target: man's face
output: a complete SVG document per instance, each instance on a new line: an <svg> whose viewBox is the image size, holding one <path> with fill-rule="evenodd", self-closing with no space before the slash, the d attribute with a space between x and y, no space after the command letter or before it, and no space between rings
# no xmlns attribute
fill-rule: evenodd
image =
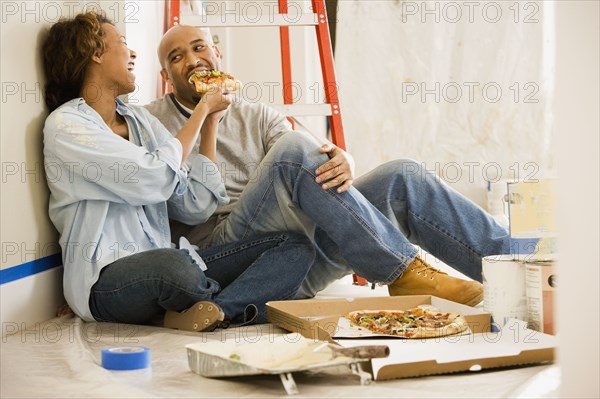
<svg viewBox="0 0 600 399"><path fill-rule="evenodd" d="M189 77L196 71L205 70L220 70L220 53L218 49L213 43L209 32L195 27L187 26L177 26L166 33L159 47L159 57L163 69L161 73L164 79L172 84L174 93L178 100L189 108L194 108L198 102L201 96L188 81Z"/></svg>

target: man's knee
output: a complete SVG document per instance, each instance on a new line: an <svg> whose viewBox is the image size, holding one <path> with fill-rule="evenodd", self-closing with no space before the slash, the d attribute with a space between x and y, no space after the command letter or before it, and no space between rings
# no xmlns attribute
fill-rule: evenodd
<svg viewBox="0 0 600 399"><path fill-rule="evenodd" d="M410 159L400 159L396 160L390 161L380 166L385 174L391 175L395 174L399 174L406 178L416 176L420 177L424 170L423 165L414 160Z"/></svg>
<svg viewBox="0 0 600 399"><path fill-rule="evenodd" d="M414 178L423 178L424 176L425 169L422 164L410 159L399 159L397 160L389 161L375 168L369 175L370 179L374 179L382 183L388 182L388 184L398 180L405 181L403 182L409 181Z"/></svg>
<svg viewBox="0 0 600 399"><path fill-rule="evenodd" d="M370 172L358 178L355 183L356 188L371 201L377 201L376 198L380 197L383 192L394 193L395 196L402 196L402 193L406 191L422 190L425 186L436 184L436 178L425 168L424 164L418 162L410 159L400 159L387 162L377 167Z"/></svg>
<svg viewBox="0 0 600 399"><path fill-rule="evenodd" d="M278 162L283 161L306 164L319 165L327 160L327 154L319 154L319 145L313 137L305 133L297 132L290 132L279 139L275 145L270 149L268 157L270 162Z"/></svg>

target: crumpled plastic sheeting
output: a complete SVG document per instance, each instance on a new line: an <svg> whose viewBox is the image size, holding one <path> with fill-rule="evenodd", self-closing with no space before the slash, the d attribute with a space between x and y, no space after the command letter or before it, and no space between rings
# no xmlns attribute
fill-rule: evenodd
<svg viewBox="0 0 600 399"><path fill-rule="evenodd" d="M258 336L284 334L288 332L270 324L243 327L200 334L157 327L108 323L86 323L72 315L52 319L2 337L0 373L0 397L53 398L76 397L104 398L181 397L237 397L241 398L288 397L277 375L266 375L221 379L204 378L192 372L188 366L185 344L218 341L256 342ZM339 367L312 373L293 373L301 397L379 397L383 398L414 397L440 398L457 397L463 398L474 397L556 397L560 376L558 365L540 365L535 366L438 376L382 381L361 387L358 376L353 376L347 367ZM151 369L130 371L109 371L101 367L101 350L109 346L146 346L152 350ZM387 296L387 288L378 285L373 289L352 285L352 276L346 276L332 284L318 296L322 298L341 297Z"/></svg>
<svg viewBox="0 0 600 399"><path fill-rule="evenodd" d="M149 397L287 397L278 376L266 375L221 379L204 378L192 372L187 365L186 344L218 340L244 340L254 343L258 334L283 334L283 330L268 324L199 334L156 327L105 323L86 323L72 316L62 316L30 327L26 330L3 337L1 349L1 397L51 398L80 397L104 398ZM383 381L361 387L357 378L345 366L312 373L295 373L294 377L301 397L379 397L383 398L412 397L442 398L453 397L556 397L559 378L558 367L553 365L537 366L472 373ZM100 351L107 346L148 346L152 352L152 364L150 369L127 371L110 371L101 367Z"/></svg>
<svg viewBox="0 0 600 399"><path fill-rule="evenodd" d="M543 22L552 20L552 2L501 2L495 1L469 2L376 0L339 1L335 57L344 126L349 152L355 157L358 176L387 161L402 158L415 159L436 172L456 189L484 207L485 202L486 180L548 178L554 175L550 108L553 89L552 31Z"/></svg>

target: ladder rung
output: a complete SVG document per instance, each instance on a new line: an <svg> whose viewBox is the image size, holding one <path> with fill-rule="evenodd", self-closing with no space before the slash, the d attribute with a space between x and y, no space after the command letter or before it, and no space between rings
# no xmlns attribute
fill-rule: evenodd
<svg viewBox="0 0 600 399"><path fill-rule="evenodd" d="M299 14L301 15L283 14L255 15L240 15L234 14L212 15L181 15L181 24L204 27L255 27L278 26L314 26L319 24L317 14L311 13Z"/></svg>
<svg viewBox="0 0 600 399"><path fill-rule="evenodd" d="M276 109L282 114L286 116L328 116L332 115L332 109L330 104L271 104L270 106Z"/></svg>

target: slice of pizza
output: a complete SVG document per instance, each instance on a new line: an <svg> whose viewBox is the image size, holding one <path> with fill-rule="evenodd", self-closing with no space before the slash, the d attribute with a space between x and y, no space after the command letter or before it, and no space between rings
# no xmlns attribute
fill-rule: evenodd
<svg viewBox="0 0 600 399"><path fill-rule="evenodd" d="M194 84L197 92L204 93L208 91L212 87L217 87L223 89L223 90L234 91L241 89L242 83L233 76L225 72L212 70L206 70L204 71L198 71L191 75L188 81L190 84Z"/></svg>
<svg viewBox="0 0 600 399"><path fill-rule="evenodd" d="M439 337L457 334L467 329L467 322L463 317L455 313L444 313L434 308L428 306L426 307L419 307L406 310L363 310L350 312L345 316L355 325L364 328L374 333L379 334L391 335L406 338L420 338Z"/></svg>

